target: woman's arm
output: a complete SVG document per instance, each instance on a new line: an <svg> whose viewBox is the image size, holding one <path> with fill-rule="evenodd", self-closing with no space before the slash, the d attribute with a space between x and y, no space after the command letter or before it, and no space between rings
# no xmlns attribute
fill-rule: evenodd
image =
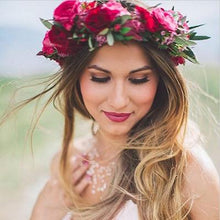
<svg viewBox="0 0 220 220"><path fill-rule="evenodd" d="M68 204L67 198L65 195L64 191L61 186L58 179L58 166L60 154L58 154L60 153L56 154L52 160L51 165L51 175L49 179L40 193L38 197L32 212L31 218L29 219L34 220L47 220L51 219L56 220L61 220L63 216L67 213L67 208Z"/></svg>
<svg viewBox="0 0 220 220"><path fill-rule="evenodd" d="M58 152L53 159L51 165L51 176L39 195L35 205L33 209L32 214L30 220L60 220L66 215L68 211L68 207L72 205L69 198L65 193L59 181L58 174L58 170L60 155ZM83 157L79 155L72 155L70 163L71 163L70 180L74 187L76 192L80 195L86 188L89 184L88 178L86 178L86 172L89 166L89 164L85 162Z"/></svg>
<svg viewBox="0 0 220 220"><path fill-rule="evenodd" d="M188 156L188 165L186 169L185 175L184 198L194 198L191 211L191 215L193 220L220 220L220 188L219 177L217 172L211 160L205 151L200 147L196 147L190 150Z"/></svg>

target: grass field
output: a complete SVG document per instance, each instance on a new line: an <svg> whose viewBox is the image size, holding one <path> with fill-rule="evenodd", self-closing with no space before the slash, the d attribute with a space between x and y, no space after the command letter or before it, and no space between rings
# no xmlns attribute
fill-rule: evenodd
<svg viewBox="0 0 220 220"><path fill-rule="evenodd" d="M29 216L37 195L47 179L49 172L49 164L53 155L59 148L61 143L63 123L61 114L50 105L43 114L37 126L33 135L33 148L30 147L30 138L26 142L26 137L34 111L34 105L37 103L31 103L26 106L20 111L8 119L0 128L0 186L0 205L1 209L0 214L0 219L9 220L15 219L26 220ZM199 66L195 67L189 66L182 70L190 84L195 83L190 86L190 115L199 126L204 136L204 146L220 173L220 148L219 125L220 117L219 90L220 68L217 66ZM7 108L11 96L16 87L26 80L30 82L30 79L24 79L0 78L0 114L2 115ZM77 116L76 137L89 131L89 124L83 119ZM34 95L37 91L31 88L27 88L20 91L17 95L17 101ZM198 86L202 88L204 92L199 91ZM38 105L42 106L43 100Z"/></svg>

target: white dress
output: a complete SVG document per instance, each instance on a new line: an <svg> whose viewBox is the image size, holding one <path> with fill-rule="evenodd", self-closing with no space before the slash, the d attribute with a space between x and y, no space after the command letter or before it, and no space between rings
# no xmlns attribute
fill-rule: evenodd
<svg viewBox="0 0 220 220"><path fill-rule="evenodd" d="M115 220L138 220L138 212L137 205L130 200L128 200L125 204L121 210L114 219ZM63 219L61 220L73 220L71 219L72 217L71 213L67 213L67 215L63 217Z"/></svg>

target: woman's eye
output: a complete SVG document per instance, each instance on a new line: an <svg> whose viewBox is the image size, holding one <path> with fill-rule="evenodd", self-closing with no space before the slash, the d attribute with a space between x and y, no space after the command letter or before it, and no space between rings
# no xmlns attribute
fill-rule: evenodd
<svg viewBox="0 0 220 220"><path fill-rule="evenodd" d="M144 78L137 79L133 78L130 78L129 81L134 84L140 84L145 83L149 81L148 77L144 77Z"/></svg>
<svg viewBox="0 0 220 220"><path fill-rule="evenodd" d="M110 80L110 77L96 77L92 76L91 79L92 81L100 83L104 83Z"/></svg>

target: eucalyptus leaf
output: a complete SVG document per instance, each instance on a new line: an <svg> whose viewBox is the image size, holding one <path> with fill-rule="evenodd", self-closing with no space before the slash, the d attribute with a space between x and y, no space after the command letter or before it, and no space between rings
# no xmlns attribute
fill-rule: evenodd
<svg viewBox="0 0 220 220"><path fill-rule="evenodd" d="M79 38L77 37L79 36L75 33L74 32L72 38L75 39Z"/></svg>
<svg viewBox="0 0 220 220"><path fill-rule="evenodd" d="M94 48L92 42L92 37L90 36L88 40L88 44L91 52Z"/></svg>
<svg viewBox="0 0 220 220"><path fill-rule="evenodd" d="M53 25L53 24L49 22L49 21L42 18L40 18L40 20L44 26L48 28L49 29L51 29Z"/></svg>
<svg viewBox="0 0 220 220"><path fill-rule="evenodd" d="M196 58L191 58L193 57L186 56L185 58L191 62L195 64L199 64L199 63Z"/></svg>
<svg viewBox="0 0 220 220"><path fill-rule="evenodd" d="M131 19L131 16L129 15L123 15L125 16L121 16L121 20L120 24L123 25L125 23L126 23L127 20Z"/></svg>
<svg viewBox="0 0 220 220"><path fill-rule="evenodd" d="M112 46L114 43L114 38L111 32L110 31L107 35L107 42L109 46Z"/></svg>
<svg viewBox="0 0 220 220"><path fill-rule="evenodd" d="M175 42L180 45L187 46L191 46L196 45L196 43L192 41L183 39L184 38L176 37Z"/></svg>
<svg viewBox="0 0 220 220"><path fill-rule="evenodd" d="M98 35L106 35L108 33L109 29L110 28L106 28L104 29L100 32L99 33Z"/></svg>

